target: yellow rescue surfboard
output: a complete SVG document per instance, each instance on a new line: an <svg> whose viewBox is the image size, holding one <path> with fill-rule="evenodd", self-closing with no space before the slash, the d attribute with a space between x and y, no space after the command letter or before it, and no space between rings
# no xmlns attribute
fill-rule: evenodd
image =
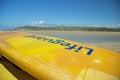
<svg viewBox="0 0 120 80"><path fill-rule="evenodd" d="M0 63L0 80L17 80L5 67Z"/></svg>
<svg viewBox="0 0 120 80"><path fill-rule="evenodd" d="M43 80L120 80L120 54L110 51L99 48L92 46L80 43L67 40L53 37L40 35L41 34L34 34L30 33L7 31L9 32L0 32L0 51L1 55L2 55L15 64L25 71L32 75L38 79Z"/></svg>

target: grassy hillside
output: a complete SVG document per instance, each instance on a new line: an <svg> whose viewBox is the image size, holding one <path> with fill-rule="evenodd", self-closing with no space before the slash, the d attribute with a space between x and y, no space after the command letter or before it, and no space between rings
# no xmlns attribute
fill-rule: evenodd
<svg viewBox="0 0 120 80"><path fill-rule="evenodd" d="M38 30L36 31L41 30L56 30L69 31L111 31L120 32L120 28L115 28L101 27L73 27L75 26L71 27L67 26L63 27L45 27L31 26L21 26L23 27L18 27L13 30Z"/></svg>

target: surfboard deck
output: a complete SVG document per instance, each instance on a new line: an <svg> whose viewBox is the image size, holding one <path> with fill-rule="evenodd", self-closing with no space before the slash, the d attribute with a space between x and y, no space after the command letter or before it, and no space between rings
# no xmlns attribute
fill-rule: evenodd
<svg viewBox="0 0 120 80"><path fill-rule="evenodd" d="M118 62L120 59L120 54L118 53L106 50L92 46L76 42L59 38L52 37L48 36L45 36L38 34L29 33L12 31L8 31L6 32L0 32L0 49L1 55L2 55L18 66L25 71L32 75L38 79L45 80L119 80L120 78L120 63Z"/></svg>

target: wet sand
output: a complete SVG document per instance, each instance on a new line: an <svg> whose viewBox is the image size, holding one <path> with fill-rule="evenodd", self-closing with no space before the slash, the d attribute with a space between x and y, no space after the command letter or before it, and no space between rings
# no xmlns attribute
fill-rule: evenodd
<svg viewBox="0 0 120 80"><path fill-rule="evenodd" d="M90 45L94 46L105 49L119 53L120 53L120 42L115 42L117 43L113 42L115 43L87 43Z"/></svg>
<svg viewBox="0 0 120 80"><path fill-rule="evenodd" d="M100 36L101 35L110 36L119 35L120 37L120 32L102 32L98 31L100 32L96 31L56 31L50 30L46 30L42 31L44 30L40 31L32 31L28 30L30 31L22 31L25 32L29 32L41 34L59 34L63 35L67 34L72 35L88 35L86 36L92 35L96 35Z"/></svg>

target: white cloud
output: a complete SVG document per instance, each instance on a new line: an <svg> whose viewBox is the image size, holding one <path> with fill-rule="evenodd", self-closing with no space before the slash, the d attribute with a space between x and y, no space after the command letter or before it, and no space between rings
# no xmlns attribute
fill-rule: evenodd
<svg viewBox="0 0 120 80"><path fill-rule="evenodd" d="M56 24L59 26L64 25L61 21L60 23Z"/></svg>
<svg viewBox="0 0 120 80"><path fill-rule="evenodd" d="M44 24L44 21L43 20L39 21L38 24L41 24L39 25Z"/></svg>
<svg viewBox="0 0 120 80"><path fill-rule="evenodd" d="M32 21L31 23L31 27L32 26L36 25L36 22Z"/></svg>
<svg viewBox="0 0 120 80"><path fill-rule="evenodd" d="M31 26L38 26L44 24L44 21L42 20L38 21L37 23L37 21L33 21L31 22Z"/></svg>

